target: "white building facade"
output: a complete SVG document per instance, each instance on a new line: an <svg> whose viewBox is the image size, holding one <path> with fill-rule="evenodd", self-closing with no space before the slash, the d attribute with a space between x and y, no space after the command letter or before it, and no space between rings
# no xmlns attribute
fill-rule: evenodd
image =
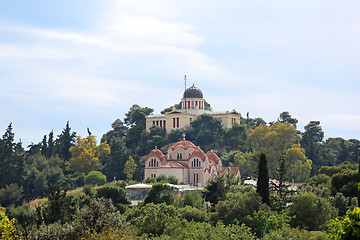
<svg viewBox="0 0 360 240"><path fill-rule="evenodd" d="M222 124L224 128L231 128L235 123L240 124L241 114L234 110L230 111L220 112L213 112L211 108L207 103L203 97L203 94L201 90L193 85L193 86L185 90L179 106L171 111L164 114L146 116L146 130L149 131L151 126L155 125L166 129L166 132L169 133L173 130L178 129L182 129L190 126L191 121L195 120L198 116L205 113L211 115L216 118L221 119Z"/></svg>

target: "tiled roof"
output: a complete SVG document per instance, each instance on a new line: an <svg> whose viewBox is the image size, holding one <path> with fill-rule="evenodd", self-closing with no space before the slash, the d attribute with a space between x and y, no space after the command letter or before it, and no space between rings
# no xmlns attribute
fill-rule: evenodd
<svg viewBox="0 0 360 240"><path fill-rule="evenodd" d="M159 168L188 168L188 165L187 164L176 161L167 161L166 163L158 167Z"/></svg>
<svg viewBox="0 0 360 240"><path fill-rule="evenodd" d="M175 150L173 149L178 148L180 147L184 149L185 150L189 148L194 148L194 149L198 148L191 142L186 140L182 140L176 143L172 146L168 148L168 152L169 151L169 149Z"/></svg>
<svg viewBox="0 0 360 240"><path fill-rule="evenodd" d="M235 174L236 176L238 174L239 170L239 168L237 167L223 167L221 171L222 173L227 170L229 174L230 172L231 174L231 172Z"/></svg>
<svg viewBox="0 0 360 240"><path fill-rule="evenodd" d="M213 161L217 164L219 163L220 159L214 152L211 152L207 154L208 158Z"/></svg>
<svg viewBox="0 0 360 240"><path fill-rule="evenodd" d="M188 157L188 161L191 157L196 156L197 156L200 157L204 162L206 158L206 154L199 148L195 148L197 149Z"/></svg>
<svg viewBox="0 0 360 240"><path fill-rule="evenodd" d="M153 156L157 157L161 160L159 161L163 161L164 157L164 154L158 149L154 149L146 156L145 161L150 157Z"/></svg>

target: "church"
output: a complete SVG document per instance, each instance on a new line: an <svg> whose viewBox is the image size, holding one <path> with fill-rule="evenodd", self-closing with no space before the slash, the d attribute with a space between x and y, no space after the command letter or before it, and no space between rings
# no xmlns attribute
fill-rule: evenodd
<svg viewBox="0 0 360 240"><path fill-rule="evenodd" d="M208 180L221 174L225 174L227 175L231 173L235 174L235 176L240 177L240 172L238 167L222 167L222 160L212 151L205 153L199 146L195 146L192 142L185 140L185 134L183 140L180 141L169 147L165 155L160 150L155 147L145 158L145 179L152 177L156 177L160 175L175 176L179 181L189 185L201 187L205 186Z"/></svg>
<svg viewBox="0 0 360 240"><path fill-rule="evenodd" d="M216 118L221 119L222 124L224 128L231 128L235 123L240 124L241 114L234 110L230 111L220 112L213 112L210 106L203 97L203 94L201 90L193 85L189 88L186 89L184 93L180 103L169 112L163 114L155 115L150 115L146 116L146 130L149 131L151 126L155 125L162 128L165 128L167 133L169 133L173 130L186 128L190 126L191 121L195 120L199 115L204 114L209 114Z"/></svg>

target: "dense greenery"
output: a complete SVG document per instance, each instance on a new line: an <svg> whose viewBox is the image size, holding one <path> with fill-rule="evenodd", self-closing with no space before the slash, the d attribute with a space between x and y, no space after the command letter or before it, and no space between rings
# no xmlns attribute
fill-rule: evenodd
<svg viewBox="0 0 360 240"><path fill-rule="evenodd" d="M150 108L133 105L123 120L117 119L111 124L111 129L102 136L100 145L91 133L86 137L76 136L68 121L60 134L56 136L53 131L43 137L39 143L32 143L24 149L21 142L16 142L12 124L8 126L0 140L0 205L6 208L6 216L2 214L0 220L0 233L10 239L21 236L28 239L131 239L294 239L350 239L358 233L356 227L359 223L358 194L359 172L359 140L354 139L330 138L324 140L324 134L319 121L310 121L301 132L297 127L297 120L287 112L281 113L278 120L268 124L261 118L248 118L228 129L223 129L219 120L205 114L192 121L189 128L176 130L166 135L165 130L154 125L149 132L145 131L145 116L154 111ZM147 198L135 208L130 208L124 187L129 183L143 181L144 171L144 156L156 146L164 152L171 144L182 139L183 132L188 140L201 147L205 152L213 150L221 157L224 166L240 167L242 179L221 175L209 181L203 192L188 192L181 197L172 195L172 188L162 183L180 184L177 178L164 176L146 179L153 185ZM259 179L257 188L241 183L247 176ZM287 188L292 181L305 183L297 189ZM69 190L84 187L81 193L69 194ZM324 235L313 235L310 230L322 230ZM268 187L266 176L277 181ZM92 185L101 185L95 190Z"/></svg>

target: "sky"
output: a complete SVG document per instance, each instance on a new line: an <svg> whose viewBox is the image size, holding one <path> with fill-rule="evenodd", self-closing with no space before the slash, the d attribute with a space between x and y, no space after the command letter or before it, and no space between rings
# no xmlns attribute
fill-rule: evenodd
<svg viewBox="0 0 360 240"><path fill-rule="evenodd" d="M120 1L110 0L99 1L95 0L31 0L6 1L1 2L0 15L0 135L4 133L8 125L12 123L16 141L22 140L24 146L41 141L44 135L53 130L55 135L60 134L68 120L73 131L82 136L87 136L87 128L100 139L103 134L111 129L111 123L118 118L123 119L133 104L153 108L155 115L165 108L180 102L184 89L184 75L187 75L187 86L194 84L202 90L204 97L211 105L214 111L238 110L244 117L248 111L251 118L260 117L268 122L276 121L280 113L286 111L299 120L298 128L301 132L310 121L320 121L325 137L360 138L360 0L337 1L331 0L270 0L199 0L195 1L153 0Z"/></svg>

